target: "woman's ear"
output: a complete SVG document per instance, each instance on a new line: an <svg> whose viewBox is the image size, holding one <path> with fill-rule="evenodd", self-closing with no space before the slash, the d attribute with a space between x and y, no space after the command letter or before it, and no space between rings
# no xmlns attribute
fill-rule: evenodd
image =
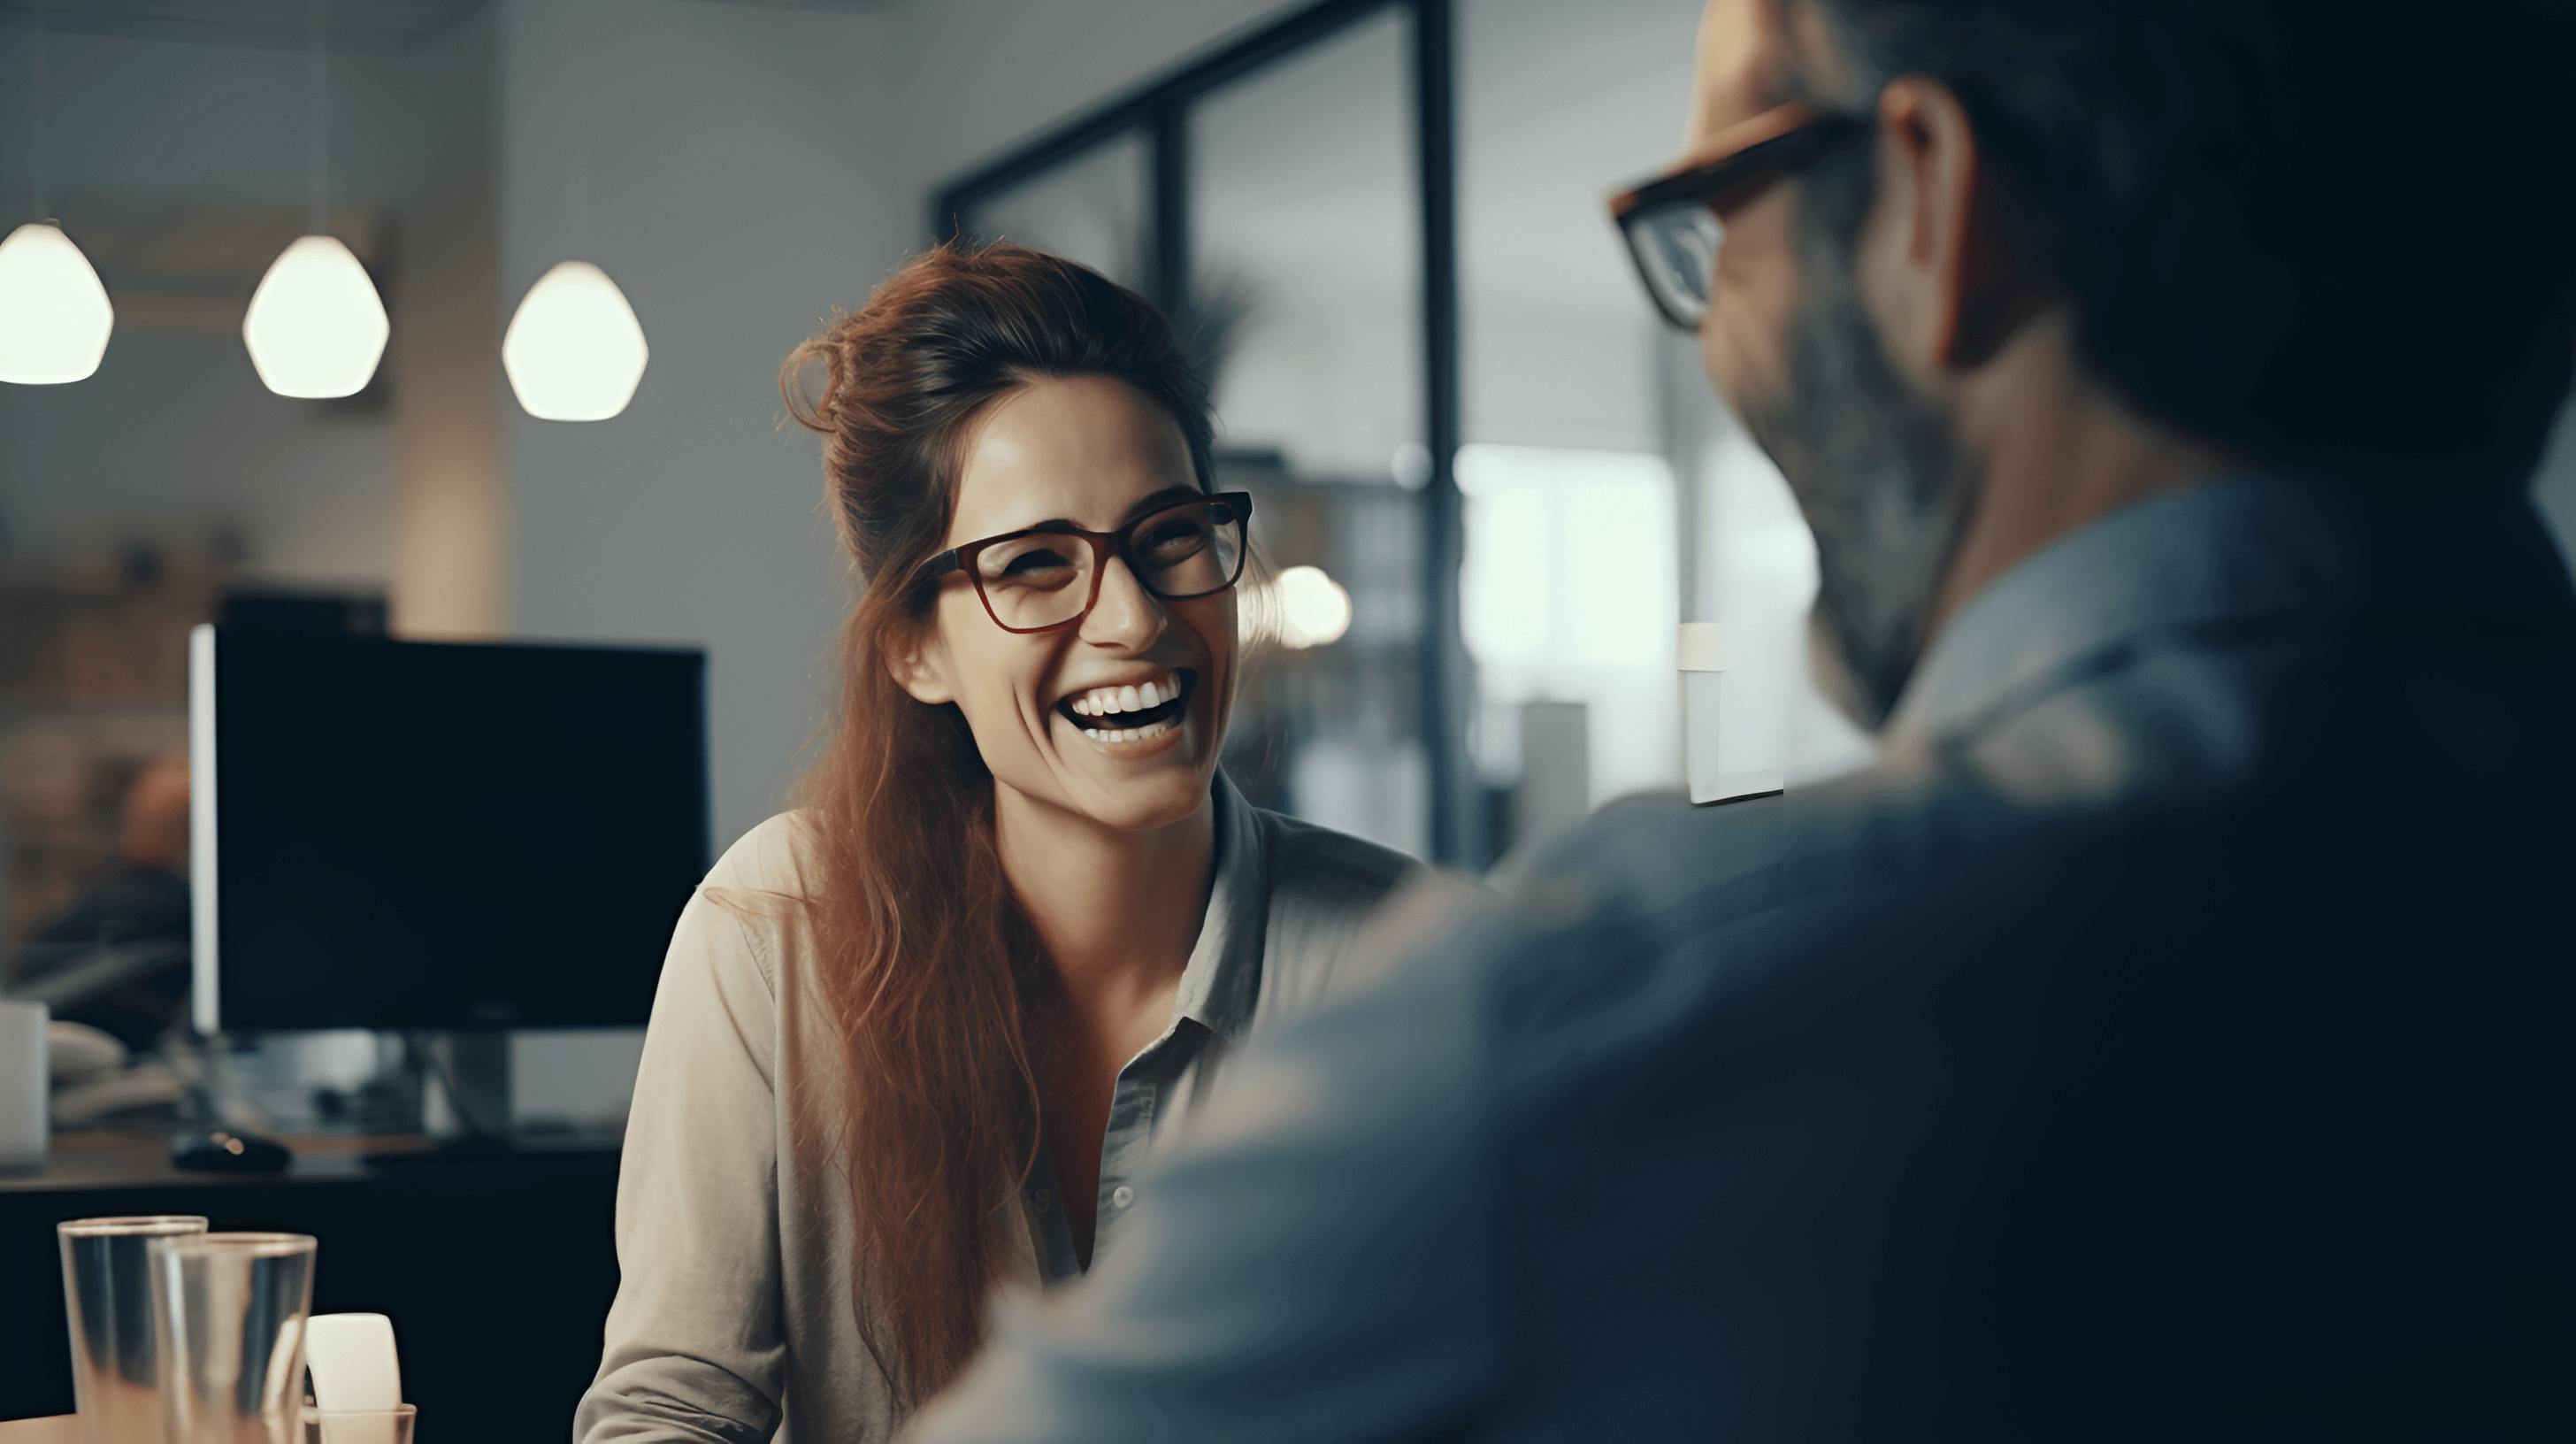
<svg viewBox="0 0 2576 1444"><path fill-rule="evenodd" d="M886 659L887 670L899 686L917 700L929 705L941 705L953 702L957 694L949 678L949 660L933 626L916 630L907 629L894 635Z"/></svg>

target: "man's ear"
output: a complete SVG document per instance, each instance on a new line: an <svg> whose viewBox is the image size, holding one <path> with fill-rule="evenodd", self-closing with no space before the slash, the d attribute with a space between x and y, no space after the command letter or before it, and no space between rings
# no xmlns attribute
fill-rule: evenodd
<svg viewBox="0 0 2576 1444"><path fill-rule="evenodd" d="M1878 108L1882 203L1893 209L1887 219L1899 230L1881 260L1879 294L1885 304L1883 319L1913 365L1939 370L1968 369L1984 363L2038 307L2040 269L2027 209L2001 169L1989 163L1970 119L1953 91L1930 77L1904 75L1881 92Z"/></svg>
<svg viewBox="0 0 2576 1444"><path fill-rule="evenodd" d="M912 697L928 705L941 705L954 702L956 694L949 676L948 657L936 634L935 627L924 626L921 630L895 634L885 661L889 674Z"/></svg>

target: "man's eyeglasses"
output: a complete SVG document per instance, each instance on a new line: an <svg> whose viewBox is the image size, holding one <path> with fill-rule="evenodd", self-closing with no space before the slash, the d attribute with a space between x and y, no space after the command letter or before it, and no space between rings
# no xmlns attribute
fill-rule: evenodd
<svg viewBox="0 0 2576 1444"><path fill-rule="evenodd" d="M917 577L924 585L958 571L970 577L990 617L1012 633L1041 633L1077 626L1097 602L1101 579L1112 558L1121 559L1148 593L1165 600L1184 600L1225 591L1237 583L1244 565L1251 495L1237 492L1192 497L1144 514L1115 531L1099 532L1053 524L982 539L943 552L926 562Z"/></svg>
<svg viewBox="0 0 2576 1444"><path fill-rule="evenodd" d="M1696 333L1709 310L1715 263L1723 237L1722 209L1743 200L1765 184L1869 135L1869 122L1850 115L1820 114L1802 102L1770 109L1713 137L1707 157L1615 196L1608 203L1645 286L1660 313L1677 328Z"/></svg>

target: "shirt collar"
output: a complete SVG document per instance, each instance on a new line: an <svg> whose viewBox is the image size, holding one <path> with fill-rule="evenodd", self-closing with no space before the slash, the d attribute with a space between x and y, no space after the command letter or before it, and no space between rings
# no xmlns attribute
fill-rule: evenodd
<svg viewBox="0 0 2576 1444"><path fill-rule="evenodd" d="M2025 687L2102 648L2142 635L2233 619L2350 603L2362 587L2366 549L2352 545L2366 509L2350 493L2325 485L2240 473L2139 502L2054 541L1996 578L1956 613L1924 657L1886 730L1889 740L1923 740L1977 721Z"/></svg>
<svg viewBox="0 0 2576 1444"><path fill-rule="evenodd" d="M1251 1023L1258 996L1268 904L1268 869L1256 812L1220 769L1212 785L1215 854L1212 884L1201 928L1174 996L1174 1023L1192 1020L1231 1043L1239 1042Z"/></svg>

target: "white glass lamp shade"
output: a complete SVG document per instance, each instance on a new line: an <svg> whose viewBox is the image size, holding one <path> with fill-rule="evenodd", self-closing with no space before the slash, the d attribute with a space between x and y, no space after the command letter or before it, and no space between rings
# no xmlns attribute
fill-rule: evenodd
<svg viewBox="0 0 2576 1444"><path fill-rule="evenodd" d="M621 414L635 393L650 357L644 333L624 295L606 273L586 261L565 261L551 268L524 297L504 335L504 370L522 408L538 419L573 422L600 421Z"/></svg>
<svg viewBox="0 0 2576 1444"><path fill-rule="evenodd" d="M374 285L355 256L337 238L309 234L291 243L271 266L254 293L242 327L245 344L262 383L275 394L304 400L350 396L365 387L379 364L390 334L387 314Z"/></svg>
<svg viewBox="0 0 2576 1444"><path fill-rule="evenodd" d="M1278 575L1275 586L1282 644L1295 651L1332 644L1346 634L1354 616L1349 592L1318 567L1302 565L1287 568Z"/></svg>
<svg viewBox="0 0 2576 1444"><path fill-rule="evenodd" d="M0 381L21 384L60 384L81 381L96 372L113 329L113 309L97 274L78 247L55 225L39 222L20 225L0 245Z"/></svg>

